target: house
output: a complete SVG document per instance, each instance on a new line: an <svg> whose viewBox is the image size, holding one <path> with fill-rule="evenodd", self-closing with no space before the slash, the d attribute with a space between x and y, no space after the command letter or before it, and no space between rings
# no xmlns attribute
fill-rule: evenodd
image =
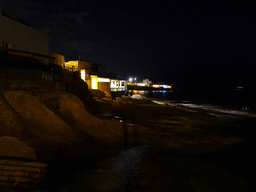
<svg viewBox="0 0 256 192"><path fill-rule="evenodd" d="M81 79L83 79L87 84L89 88L89 89L100 90L104 92L112 92L125 91L126 84L126 80L118 79L114 73L109 73L106 69L104 65L92 62L83 61L77 60L73 60L71 61L65 62L65 70L78 71L80 71L81 75Z"/></svg>
<svg viewBox="0 0 256 192"><path fill-rule="evenodd" d="M3 11L1 5L0 6L0 51L4 51L8 55L14 55L34 58L40 62L48 65L50 57L49 56L48 35L45 33L37 30L31 27L31 24L18 18L14 15L10 13Z"/></svg>
<svg viewBox="0 0 256 192"><path fill-rule="evenodd" d="M64 55L56 54L58 53L49 52L50 59L49 62L51 64L59 65L60 66L64 69L65 67L65 59Z"/></svg>

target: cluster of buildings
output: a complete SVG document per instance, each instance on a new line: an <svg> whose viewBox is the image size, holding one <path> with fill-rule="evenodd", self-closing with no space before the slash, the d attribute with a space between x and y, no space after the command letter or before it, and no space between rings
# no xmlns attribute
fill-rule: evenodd
<svg viewBox="0 0 256 192"><path fill-rule="evenodd" d="M49 38L47 32L42 32L35 29L31 27L31 24L18 18L14 15L10 13L3 11L0 4L0 58L1 60L1 55L18 56L35 59L41 63L50 66L51 64L55 64L61 66L64 72L75 72L77 71L81 73L81 77L88 85L89 89L98 89L104 91L124 91L126 86L127 81L122 79L118 79L115 73L109 73L106 69L104 65L92 62L78 60L66 61L64 56L56 53L49 52Z"/></svg>
<svg viewBox="0 0 256 192"><path fill-rule="evenodd" d="M49 52L49 38L47 32L47 30L44 32L39 31L31 27L29 23L18 18L10 13L3 11L1 5L0 6L0 60L2 55L15 56L19 56L33 59L39 62L48 66L53 64L61 66L64 72L80 72L82 81L83 79L87 84L90 89L100 90L104 92L108 91L113 92L125 91L127 85L144 86L148 87L169 88L167 87L162 87L165 85L157 84L152 84L152 82L147 79L141 83L137 83L133 84L133 82L122 79L118 79L115 73L109 73L106 69L104 65L93 62L81 61L80 56L78 60L65 61L65 56L55 53Z"/></svg>

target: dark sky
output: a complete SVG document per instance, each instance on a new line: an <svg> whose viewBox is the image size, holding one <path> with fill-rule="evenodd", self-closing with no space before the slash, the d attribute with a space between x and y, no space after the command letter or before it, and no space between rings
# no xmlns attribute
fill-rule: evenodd
<svg viewBox="0 0 256 192"><path fill-rule="evenodd" d="M49 37L50 41L49 46L50 51L64 55L67 60L76 60L81 54L81 60L98 62L104 64L121 78L135 77L139 79L148 78L156 82L172 83L180 87L217 87L234 88L239 85L252 87L255 82L256 40L255 13L255 6L244 2L228 1L223 2L213 1L145 1L139 0L135 1L77 0L1 0L4 10L12 13L22 19L31 23L33 27L41 31L46 27L50 28Z"/></svg>

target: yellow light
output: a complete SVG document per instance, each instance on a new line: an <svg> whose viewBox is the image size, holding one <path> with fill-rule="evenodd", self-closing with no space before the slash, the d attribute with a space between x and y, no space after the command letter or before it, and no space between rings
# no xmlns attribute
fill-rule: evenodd
<svg viewBox="0 0 256 192"><path fill-rule="evenodd" d="M81 71L81 79L85 81L85 69L81 69L80 73Z"/></svg>
<svg viewBox="0 0 256 192"><path fill-rule="evenodd" d="M98 76L96 75L91 75L91 88L94 89L98 89Z"/></svg>
<svg viewBox="0 0 256 192"><path fill-rule="evenodd" d="M137 83L138 86L146 86L146 84L144 83Z"/></svg>
<svg viewBox="0 0 256 192"><path fill-rule="evenodd" d="M110 82L110 79L108 78L100 78L99 76L98 81L99 82Z"/></svg>
<svg viewBox="0 0 256 192"><path fill-rule="evenodd" d="M65 66L69 68L72 68L74 66L75 69L78 69L78 61L67 61L69 62L65 62Z"/></svg>

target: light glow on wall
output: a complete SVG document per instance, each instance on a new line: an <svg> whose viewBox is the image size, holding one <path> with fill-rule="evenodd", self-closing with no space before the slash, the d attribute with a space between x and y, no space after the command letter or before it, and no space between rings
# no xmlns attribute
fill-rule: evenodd
<svg viewBox="0 0 256 192"><path fill-rule="evenodd" d="M81 69L80 74L81 72L81 78L84 82L85 81L85 77L86 77L85 73L85 69Z"/></svg>
<svg viewBox="0 0 256 192"><path fill-rule="evenodd" d="M110 82L110 79L108 78L100 78L99 76L98 81L99 82Z"/></svg>
<svg viewBox="0 0 256 192"><path fill-rule="evenodd" d="M91 89L98 89L98 76L96 75L92 75L90 76L91 78Z"/></svg>
<svg viewBox="0 0 256 192"><path fill-rule="evenodd" d="M73 68L78 69L78 61L67 61L69 62L65 62L65 67L70 68L75 67Z"/></svg>
<svg viewBox="0 0 256 192"><path fill-rule="evenodd" d="M146 84L144 83L137 83L138 86L146 86Z"/></svg>

